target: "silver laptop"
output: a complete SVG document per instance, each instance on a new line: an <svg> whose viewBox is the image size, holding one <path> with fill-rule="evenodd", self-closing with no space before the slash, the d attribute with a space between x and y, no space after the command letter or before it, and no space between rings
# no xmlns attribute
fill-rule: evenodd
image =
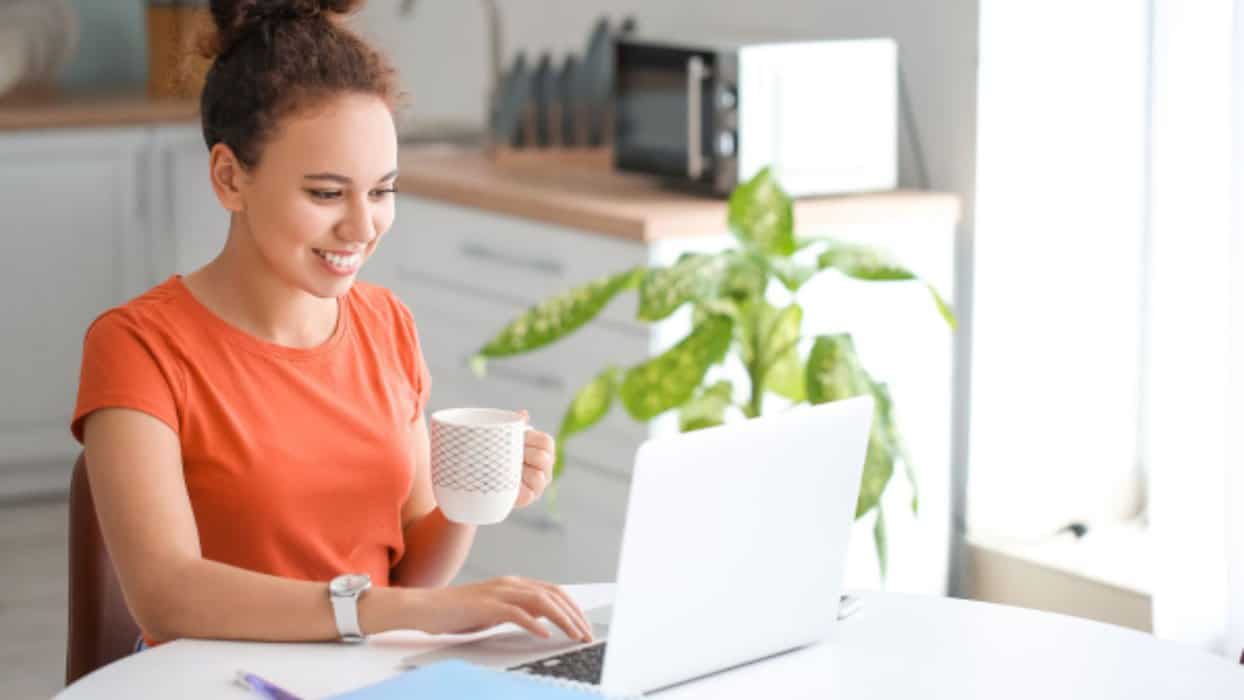
<svg viewBox="0 0 1244 700"><path fill-rule="evenodd" d="M544 641L524 631L490 637L410 658L418 666L451 657L491 667L593 684L608 695L630 695L650 692L826 639L837 619L850 528L853 521L873 411L872 399L861 397L814 406L800 406L779 414L644 442L637 451L622 543L614 603L611 608L588 611L596 639L587 644L573 642L559 632Z"/></svg>

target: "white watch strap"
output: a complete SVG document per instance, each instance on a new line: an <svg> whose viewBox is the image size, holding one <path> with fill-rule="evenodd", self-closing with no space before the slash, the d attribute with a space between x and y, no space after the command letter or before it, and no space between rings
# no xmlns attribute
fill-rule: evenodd
<svg viewBox="0 0 1244 700"><path fill-rule="evenodd" d="M337 629L342 640L350 642L362 641L363 637L358 621L358 594L351 596L330 595Z"/></svg>

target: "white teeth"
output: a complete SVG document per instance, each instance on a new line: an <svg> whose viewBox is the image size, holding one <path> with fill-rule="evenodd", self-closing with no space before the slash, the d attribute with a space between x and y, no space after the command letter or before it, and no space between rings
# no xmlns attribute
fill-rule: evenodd
<svg viewBox="0 0 1244 700"><path fill-rule="evenodd" d="M346 255L339 255L332 253L317 250L316 253L335 267L345 270L352 269L358 262L361 256L357 253Z"/></svg>

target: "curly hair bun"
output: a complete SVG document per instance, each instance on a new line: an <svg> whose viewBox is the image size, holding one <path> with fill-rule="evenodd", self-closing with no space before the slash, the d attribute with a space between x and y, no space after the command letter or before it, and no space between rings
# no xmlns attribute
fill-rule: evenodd
<svg viewBox="0 0 1244 700"><path fill-rule="evenodd" d="M216 55L223 53L248 31L266 23L306 20L315 21L325 19L327 15L343 16L354 12L362 6L365 0L210 0L210 10L216 29L216 41L208 52Z"/></svg>
<svg viewBox="0 0 1244 700"><path fill-rule="evenodd" d="M340 94L359 94L379 96L392 111L400 98L395 68L385 57L339 19L361 7L364 0L211 0L212 23L199 46L202 56L212 59L205 77L199 104L205 143L210 150L219 142L228 145L245 168L258 163L265 145L277 131L282 120L289 115Z"/></svg>

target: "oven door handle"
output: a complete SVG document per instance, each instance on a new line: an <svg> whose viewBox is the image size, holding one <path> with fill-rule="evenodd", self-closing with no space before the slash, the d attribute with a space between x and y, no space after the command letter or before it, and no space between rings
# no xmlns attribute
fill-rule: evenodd
<svg viewBox="0 0 1244 700"><path fill-rule="evenodd" d="M702 83L710 74L702 57L695 54L688 59L686 68L687 82L687 175L693 179L699 179L704 171L704 161L702 145L702 112L703 108L702 93Z"/></svg>

